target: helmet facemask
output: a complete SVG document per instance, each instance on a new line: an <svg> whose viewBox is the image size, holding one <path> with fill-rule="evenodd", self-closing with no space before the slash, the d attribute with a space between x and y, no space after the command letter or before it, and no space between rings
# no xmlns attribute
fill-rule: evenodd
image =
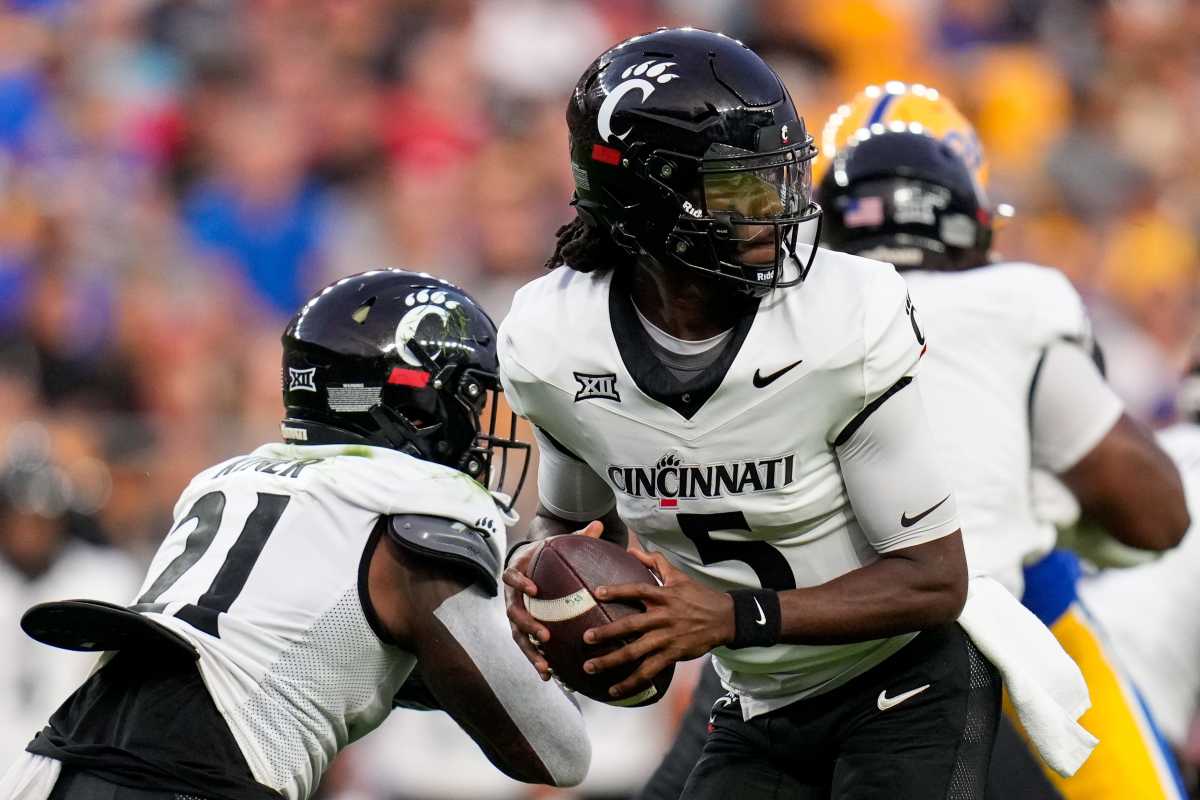
<svg viewBox="0 0 1200 800"><path fill-rule="evenodd" d="M490 383L481 413L475 414L476 431L472 445L464 456L465 465L459 469L465 472L472 461L478 461L482 465L481 475L475 479L482 483L504 503L503 510L510 512L525 483L531 459L530 443L519 441L517 431L517 415L510 410L502 411L501 404L502 389L496 375L489 375ZM520 468L518 473L515 468L510 473L510 454L520 452ZM498 423L505 418L506 435L497 435ZM479 424L485 414L488 420L486 431ZM494 470L497 452L499 456L499 472Z"/></svg>
<svg viewBox="0 0 1200 800"><path fill-rule="evenodd" d="M713 144L702 160L671 151L656 151L647 161L649 176L670 193L675 212L662 252L650 255L734 281L747 293L761 298L776 288L795 286L804 280L816 254L815 245L803 264L796 255L800 224L816 219L819 238L821 209L812 200L811 163L817 152L809 137L805 143L765 153L753 153L724 144ZM785 275L787 262L794 263L795 273Z"/></svg>
<svg viewBox="0 0 1200 800"><path fill-rule="evenodd" d="M401 450L412 448L418 457L453 467L495 492L503 494L504 511L509 513L526 480L530 458L530 444L517 440L517 416L509 410L506 436L497 435L502 389L497 373L475 368L463 368L455 361L438 366L419 341L408 342L407 349L430 370L431 377L428 388L414 391L410 396L416 403L376 407L372 412L382 431ZM507 486L510 451L520 451L522 455L520 472L512 486ZM496 450L500 450L500 470L498 475L491 474ZM444 420L430 425L421 424L424 418ZM485 431L481 421L486 412L489 422ZM432 403L438 408L426 408Z"/></svg>

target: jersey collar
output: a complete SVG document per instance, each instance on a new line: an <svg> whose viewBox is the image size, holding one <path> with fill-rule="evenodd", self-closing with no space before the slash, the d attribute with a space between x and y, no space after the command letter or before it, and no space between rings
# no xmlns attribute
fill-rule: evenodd
<svg viewBox="0 0 1200 800"><path fill-rule="evenodd" d="M631 277L628 270L616 270L609 286L609 317L616 345L626 369L640 391L656 401L671 408L689 421L717 390L739 352L757 316L758 304L757 300L751 311L739 318L723 345L722 354L695 379L683 384L655 357L651 339L638 317L631 295Z"/></svg>

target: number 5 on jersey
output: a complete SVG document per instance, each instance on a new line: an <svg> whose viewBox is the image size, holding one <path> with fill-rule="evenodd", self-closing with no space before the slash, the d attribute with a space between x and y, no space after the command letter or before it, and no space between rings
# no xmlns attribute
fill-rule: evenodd
<svg viewBox="0 0 1200 800"><path fill-rule="evenodd" d="M706 565L722 561L740 561L749 565L758 577L761 587L766 589L785 590L796 588L795 577L784 555L776 548L764 541L737 541L715 540L710 535L716 530L752 530L742 511L707 514L677 513L677 521L682 532L694 545L702 562Z"/></svg>
<svg viewBox="0 0 1200 800"><path fill-rule="evenodd" d="M288 495L257 493L257 505L247 518L242 529L208 588L195 602L184 605L173 614L202 631L219 638L219 614L227 612L243 588L268 539L291 499ZM214 491L200 497L175 527L176 532L191 520L197 520L196 528L188 535L183 550L164 570L138 599L132 610L161 612L167 604L155 602L204 556L216 537L223 519L226 501L224 492Z"/></svg>

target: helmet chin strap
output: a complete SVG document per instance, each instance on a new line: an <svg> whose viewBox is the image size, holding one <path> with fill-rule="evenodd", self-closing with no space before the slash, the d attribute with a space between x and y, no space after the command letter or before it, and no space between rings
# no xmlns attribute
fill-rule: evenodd
<svg viewBox="0 0 1200 800"><path fill-rule="evenodd" d="M418 428L401 415L388 409L381 405L376 405L368 412L379 427L380 433L391 448L415 457L430 460L435 454L424 452L418 443L421 439L434 436L444 425L440 422L422 428Z"/></svg>

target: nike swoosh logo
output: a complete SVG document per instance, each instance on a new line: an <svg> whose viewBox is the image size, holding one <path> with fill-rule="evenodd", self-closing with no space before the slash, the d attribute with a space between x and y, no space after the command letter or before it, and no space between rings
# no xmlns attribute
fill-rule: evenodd
<svg viewBox="0 0 1200 800"><path fill-rule="evenodd" d="M947 495L945 498L924 511L912 517L907 516L905 513L902 513L900 523L902 527L909 527L915 524L927 516L943 504L949 499L950 495Z"/></svg>
<svg viewBox="0 0 1200 800"><path fill-rule="evenodd" d="M757 368L752 380L753 384L756 388L764 388L795 367L802 363L803 358L767 376L762 376Z"/></svg>
<svg viewBox="0 0 1200 800"><path fill-rule="evenodd" d="M756 597L753 598L759 613L756 623L760 625L764 625L766 621L765 613Z"/></svg>
<svg viewBox="0 0 1200 800"><path fill-rule="evenodd" d="M930 683L900 694L890 698L886 694L886 690L881 691L877 699L877 706L880 711L885 711L917 695L930 688Z"/></svg>

